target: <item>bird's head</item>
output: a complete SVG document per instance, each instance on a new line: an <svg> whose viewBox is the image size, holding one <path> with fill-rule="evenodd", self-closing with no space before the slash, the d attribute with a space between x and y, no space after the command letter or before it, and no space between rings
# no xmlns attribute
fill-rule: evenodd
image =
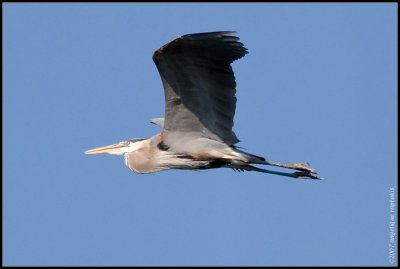
<svg viewBox="0 0 400 269"><path fill-rule="evenodd" d="M123 141L116 144L100 147L92 149L85 151L85 154L101 154L106 153L116 155L123 155L123 154L135 151L142 147L142 143L144 139L133 139L131 140Z"/></svg>

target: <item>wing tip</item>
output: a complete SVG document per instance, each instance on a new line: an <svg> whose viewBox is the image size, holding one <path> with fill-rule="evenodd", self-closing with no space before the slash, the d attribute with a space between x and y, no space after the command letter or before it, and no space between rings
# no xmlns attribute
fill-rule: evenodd
<svg viewBox="0 0 400 269"><path fill-rule="evenodd" d="M232 53L231 57L232 57L231 61L233 61L241 58L248 54L248 50L243 43L239 42L240 38L237 35L237 31L215 31L213 32L196 33L185 35L180 38L184 39L188 39L194 41L198 41L202 40L206 41L211 40L215 40L219 42L222 41L223 44L228 45Z"/></svg>
<svg viewBox="0 0 400 269"><path fill-rule="evenodd" d="M191 44L197 46L197 42L203 42L214 47L214 48L219 48L223 50L222 54L231 62L239 59L243 57L249 53L247 48L245 47L243 43L239 42L240 38L236 35L238 31L215 31L213 32L209 32L195 33L183 35L162 46L153 53L153 60L155 61L159 60L162 56L164 54L171 50L172 51L182 47L188 44Z"/></svg>
<svg viewBox="0 0 400 269"><path fill-rule="evenodd" d="M181 36L183 38L197 37L204 36L221 36L219 37L226 36L236 36L237 32L238 31L213 31L211 32L203 32L188 34Z"/></svg>

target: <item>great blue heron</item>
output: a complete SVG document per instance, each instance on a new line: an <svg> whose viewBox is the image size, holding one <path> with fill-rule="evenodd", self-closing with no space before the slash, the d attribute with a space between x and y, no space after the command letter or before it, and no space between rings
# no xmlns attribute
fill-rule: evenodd
<svg viewBox="0 0 400 269"><path fill-rule="evenodd" d="M232 129L236 103L236 83L231 63L247 54L247 50L233 31L221 31L204 33L190 34L177 38L155 51L153 58L162 80L165 96L165 118L158 118L151 121L162 129L160 133L148 139L134 139L103 147L87 150L85 154L93 154L106 153L120 155L124 154L126 166L133 171L139 173L149 173L169 169L184 169L195 170L225 167L240 171L255 171L298 178L319 179L316 171L308 167L306 163L299 163L287 164L270 162L261 157L241 151L234 145L239 141ZM258 164L282 167L297 170L292 173L273 171L256 167L250 164Z"/></svg>

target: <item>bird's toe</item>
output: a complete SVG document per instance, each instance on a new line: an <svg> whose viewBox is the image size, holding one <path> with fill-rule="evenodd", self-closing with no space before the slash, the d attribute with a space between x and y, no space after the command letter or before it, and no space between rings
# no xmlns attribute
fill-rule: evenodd
<svg viewBox="0 0 400 269"><path fill-rule="evenodd" d="M305 171L309 173L318 174L318 173L315 169L308 167L309 163L305 162L300 162L298 163L293 163L292 166L296 169L301 171Z"/></svg>

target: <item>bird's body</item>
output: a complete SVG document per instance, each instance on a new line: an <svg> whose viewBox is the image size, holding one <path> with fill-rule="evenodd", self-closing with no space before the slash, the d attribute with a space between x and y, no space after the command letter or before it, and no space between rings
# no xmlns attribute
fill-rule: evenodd
<svg viewBox="0 0 400 269"><path fill-rule="evenodd" d="M124 154L126 165L133 171L140 173L147 173L170 169L185 169L194 170L226 167L242 171L256 171L293 177L312 178L318 178L314 169L309 168L303 163L288 164L272 163L261 157L238 150L235 145L238 141L236 134L232 131L233 121L236 105L236 83L231 66L232 62L244 56L247 50L233 32L225 31L185 35L170 42L159 49L154 53L153 58L161 77L163 83L165 96L165 119L159 118L153 120L161 129L160 133L150 138L125 141L114 145L88 150L87 154L107 153L114 154ZM252 166L251 164L260 164L277 166L297 170L294 174L267 170Z"/></svg>

